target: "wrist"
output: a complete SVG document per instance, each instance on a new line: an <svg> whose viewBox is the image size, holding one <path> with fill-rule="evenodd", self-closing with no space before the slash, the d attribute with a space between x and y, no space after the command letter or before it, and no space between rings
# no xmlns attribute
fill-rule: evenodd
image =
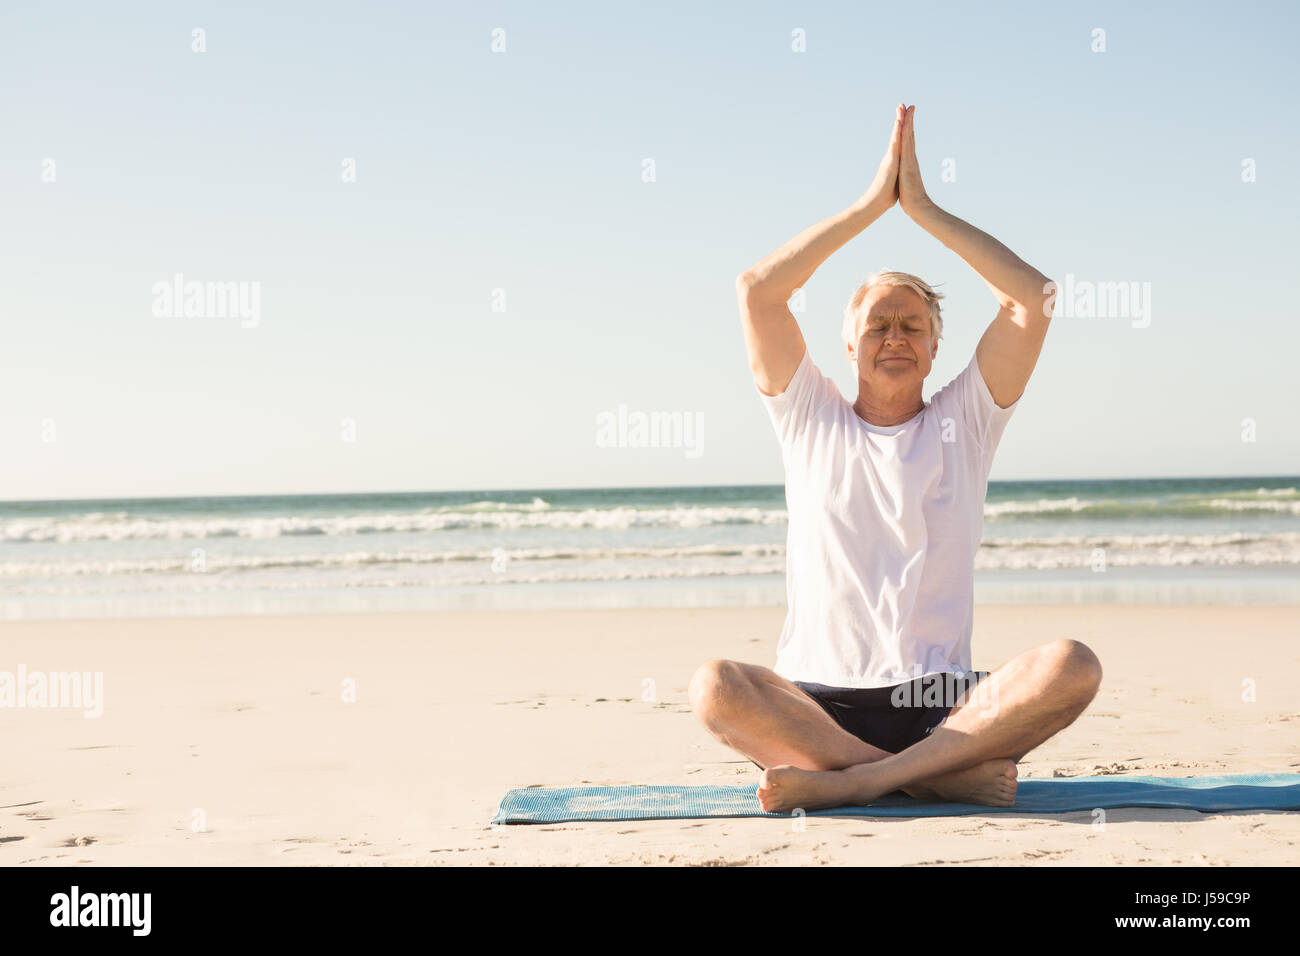
<svg viewBox="0 0 1300 956"><path fill-rule="evenodd" d="M850 210L855 213L864 212L870 214L873 218L877 218L893 206L896 199L892 196L885 196L877 194L866 193L853 203Z"/></svg>
<svg viewBox="0 0 1300 956"><path fill-rule="evenodd" d="M906 205L904 210L910 218L919 224L925 221L934 219L941 210L927 194L919 199L911 201Z"/></svg>

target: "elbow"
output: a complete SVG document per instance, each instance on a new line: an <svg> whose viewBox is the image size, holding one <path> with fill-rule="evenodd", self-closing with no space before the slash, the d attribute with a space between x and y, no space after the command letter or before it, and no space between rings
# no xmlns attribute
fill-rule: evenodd
<svg viewBox="0 0 1300 956"><path fill-rule="evenodd" d="M1012 312L1029 320L1037 322L1047 322L1051 319L1055 309L1058 286L1053 280L1044 279L1041 293L1037 295L1026 296L1025 300L1012 303L1010 307Z"/></svg>
<svg viewBox="0 0 1300 956"><path fill-rule="evenodd" d="M735 283L737 298L740 304L745 307L754 303L757 281L752 273L744 272L737 276Z"/></svg>
<svg viewBox="0 0 1300 956"><path fill-rule="evenodd" d="M1045 278L1042 287L1042 295L1036 304L1042 318L1046 321L1050 321L1055 309L1059 287L1058 283L1054 280Z"/></svg>
<svg viewBox="0 0 1300 956"><path fill-rule="evenodd" d="M736 289L738 297L744 303L755 305L778 301L785 302L789 297L791 293L782 294L769 282L764 280L751 271L747 271L736 277Z"/></svg>

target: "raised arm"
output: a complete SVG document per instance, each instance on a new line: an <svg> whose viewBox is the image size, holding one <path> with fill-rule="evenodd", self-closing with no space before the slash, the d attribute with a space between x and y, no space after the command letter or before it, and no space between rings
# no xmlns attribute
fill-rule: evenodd
<svg viewBox="0 0 1300 956"><path fill-rule="evenodd" d="M1001 308L979 342L976 352L977 365L996 403L1004 409L1021 397L1038 359L1049 323L1054 283L991 236L940 208L925 194L915 148L913 106L904 115L899 177L899 203L907 215L969 264L991 289Z"/></svg>
<svg viewBox="0 0 1300 956"><path fill-rule="evenodd" d="M758 264L742 273L736 280L737 295L752 373L759 389L770 396L785 392L807 349L801 331L787 304L796 290L801 288L827 258L886 212L898 199L898 174L903 112L901 104L897 110L890 143L870 188L847 209L803 231Z"/></svg>

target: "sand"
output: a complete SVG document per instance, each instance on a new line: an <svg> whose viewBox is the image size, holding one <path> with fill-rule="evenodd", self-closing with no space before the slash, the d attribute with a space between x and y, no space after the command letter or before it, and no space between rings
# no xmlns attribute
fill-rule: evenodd
<svg viewBox="0 0 1300 956"><path fill-rule="evenodd" d="M694 666L714 656L772 664L781 608L458 612L3 623L0 671L103 671L103 714L96 719L70 708L0 708L0 864L206 865L817 864L912 865L937 864L1294 864L1300 861L1300 813L1112 809L1102 830L1088 813L913 819L808 819L802 832L785 820L737 819L494 827L488 823L506 789L533 785L758 783L757 768L705 735L687 706L686 687ZM1083 640L1099 654L1106 670L1101 692L1082 718L1021 762L1021 779L1120 772L1161 776L1300 770L1300 610L1295 607L979 606L974 641L976 668L991 669L1020 650L1063 636Z"/></svg>

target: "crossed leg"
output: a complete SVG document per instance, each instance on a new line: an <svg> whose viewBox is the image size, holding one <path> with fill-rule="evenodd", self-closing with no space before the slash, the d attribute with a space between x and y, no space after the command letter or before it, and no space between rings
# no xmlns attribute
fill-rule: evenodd
<svg viewBox="0 0 1300 956"><path fill-rule="evenodd" d="M695 672L689 688L691 704L702 723L715 737L764 768L758 794L764 809L774 812L868 803L897 789L919 798L1002 805L1014 803L1015 765L1023 756L1073 722L1095 696L1101 680L1101 665L1093 652L1077 640L1059 640L1017 655L979 683L973 696L953 709L946 722L925 739L893 755L848 734L795 685L766 668L729 661L710 661Z"/></svg>

